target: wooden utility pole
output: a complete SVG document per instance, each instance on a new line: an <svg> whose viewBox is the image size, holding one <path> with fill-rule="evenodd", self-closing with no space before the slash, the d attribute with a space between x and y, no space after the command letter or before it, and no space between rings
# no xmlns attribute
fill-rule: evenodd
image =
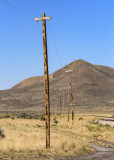
<svg viewBox="0 0 114 160"><path fill-rule="evenodd" d="M47 48L47 44L46 29L46 20L50 20L52 18L50 17L45 17L45 13L43 13L41 18L35 18L35 22L36 21L42 20L43 32L43 45L44 61L44 71L45 87L45 103L46 119L46 148L49 149L50 147L50 107L49 92L49 81L48 66L48 61Z"/></svg>
<svg viewBox="0 0 114 160"><path fill-rule="evenodd" d="M64 114L64 91L63 93L63 116Z"/></svg>
<svg viewBox="0 0 114 160"><path fill-rule="evenodd" d="M61 114L61 94L60 96L60 116Z"/></svg>
<svg viewBox="0 0 114 160"><path fill-rule="evenodd" d="M70 83L70 92L71 98L72 110L72 125L74 125L74 108L73 99L72 88L72 84L71 75L69 71Z"/></svg>
<svg viewBox="0 0 114 160"><path fill-rule="evenodd" d="M68 95L68 121L69 123L69 118L70 106L70 101L69 97L70 93L70 89L69 88Z"/></svg>
<svg viewBox="0 0 114 160"><path fill-rule="evenodd" d="M58 105L56 105L57 111L57 115L58 113Z"/></svg>
<svg viewBox="0 0 114 160"><path fill-rule="evenodd" d="M70 94L71 98L72 110L72 125L74 125L74 109L73 98L72 89L72 85L71 72L73 71L69 70L67 71L65 71L69 73L70 86Z"/></svg>

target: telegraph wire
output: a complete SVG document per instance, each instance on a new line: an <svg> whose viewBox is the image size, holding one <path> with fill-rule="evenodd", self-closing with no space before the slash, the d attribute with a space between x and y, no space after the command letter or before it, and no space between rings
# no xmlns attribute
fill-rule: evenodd
<svg viewBox="0 0 114 160"><path fill-rule="evenodd" d="M22 9L18 7L14 4L5 0L0 0L8 6L12 8L19 13L28 18L32 20L34 20L34 18L32 17L36 16L31 13Z"/></svg>
<svg viewBox="0 0 114 160"><path fill-rule="evenodd" d="M55 48L56 53L56 57L57 56L60 63L61 67L63 67L63 64L61 59L59 55L59 54L55 40L52 28L51 23L49 20L50 28L49 26L51 34L53 43ZM69 70L68 66L66 65L65 67Z"/></svg>
<svg viewBox="0 0 114 160"><path fill-rule="evenodd" d="M53 42L54 43L54 47L55 47L56 53L59 56L59 54L58 54L58 49L57 50L56 43L55 43L54 35L51 27L51 22L49 21L49 24L50 24L50 31L52 36ZM69 74L66 74L66 77L68 79L68 84L69 84L69 77L70 77L70 73ZM68 65L65 66L67 70L69 70ZM61 61L60 57L59 58L59 62L62 64ZM72 81L72 80L71 80ZM71 83L72 83L72 82ZM68 85L69 86L69 85ZM71 92L71 91L70 92Z"/></svg>
<svg viewBox="0 0 114 160"><path fill-rule="evenodd" d="M30 19L30 20L34 20L33 16L34 17L37 17L31 13L27 11L22 9L23 8L20 8L13 3L9 2L6 0L1 0L2 2L6 4L6 5L10 7L22 15ZM55 49L57 55L59 56L57 47L56 46L55 40L54 37L52 30L51 23L49 23L50 25L50 30L54 45ZM54 65L54 67L55 65L57 70L58 67L57 67L52 59L51 54L50 56L51 60ZM41 31L39 22L37 23L39 24L38 26L41 36L42 34L42 32ZM63 66L61 62L60 57L58 57L59 61L61 64L61 66Z"/></svg>
<svg viewBox="0 0 114 160"><path fill-rule="evenodd" d="M34 21L34 18L32 17L37 17L35 15L27 11L22 9L23 8L20 8L13 3L9 2L6 0L1 0L2 2L6 4L6 5L10 7L19 13L27 18L29 18L29 19ZM63 66L62 63L62 62L59 55L58 50L56 45L54 36L51 24L50 20L49 22L50 30L51 35L55 50L57 56L60 63L61 67ZM56 64L54 62L51 56L50 54L50 56L51 60L54 65L56 69L58 68ZM38 26L41 36L42 34L40 27L40 24L38 23L39 24Z"/></svg>
<svg viewBox="0 0 114 160"><path fill-rule="evenodd" d="M50 31L52 38L52 39L56 53L57 56L58 54L58 59L61 65L62 68L62 65L63 67L62 62L59 55L56 43L55 44L55 40L52 28L51 23L49 20L49 27L50 25L49 29L50 27Z"/></svg>
<svg viewBox="0 0 114 160"><path fill-rule="evenodd" d="M36 16L31 13L21 8L20 8L13 3L9 2L6 0L2 0L3 2L10 6L15 8L16 9L21 11L22 12L31 16Z"/></svg>
<svg viewBox="0 0 114 160"><path fill-rule="evenodd" d="M33 17L37 17L31 13L30 12L26 11L21 8L17 7L14 3L8 2L7 0L0 0L8 6L16 11L25 17L27 18L34 21L35 22L35 21ZM38 25L39 31L41 35L42 35L41 29L40 29L40 26ZM39 24L39 23L38 23Z"/></svg>
<svg viewBox="0 0 114 160"><path fill-rule="evenodd" d="M58 69L58 68L53 59L48 49L47 48L48 57L51 59L47 61L51 61L56 69L57 71ZM49 73L50 71L51 66L49 64ZM52 73L51 72L51 74L52 74Z"/></svg>

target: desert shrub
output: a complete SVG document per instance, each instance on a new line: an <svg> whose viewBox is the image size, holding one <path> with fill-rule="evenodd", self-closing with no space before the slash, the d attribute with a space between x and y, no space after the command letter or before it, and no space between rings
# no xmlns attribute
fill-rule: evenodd
<svg viewBox="0 0 114 160"><path fill-rule="evenodd" d="M106 128L110 128L112 127L108 124L101 124L101 123L97 125L99 127Z"/></svg>
<svg viewBox="0 0 114 160"><path fill-rule="evenodd" d="M14 119L18 118L23 119L38 119L42 121L45 121L45 115L43 114L33 113L29 113L24 112L20 113L8 113L0 114L0 119L5 118L9 118Z"/></svg>
<svg viewBox="0 0 114 160"><path fill-rule="evenodd" d="M4 118L3 117L3 115L0 115L0 119Z"/></svg>
<svg viewBox="0 0 114 160"><path fill-rule="evenodd" d="M79 117L79 120L83 120L83 118L81 117Z"/></svg>
<svg viewBox="0 0 114 160"><path fill-rule="evenodd" d="M87 126L89 131L91 132L94 131L100 131L102 126L102 124L97 124L99 125L96 125L92 126L94 125Z"/></svg>
<svg viewBox="0 0 114 160"><path fill-rule="evenodd" d="M0 130L0 138L5 138L5 135L3 130L1 128Z"/></svg>
<svg viewBox="0 0 114 160"><path fill-rule="evenodd" d="M10 118L10 115L7 113L6 113L3 118Z"/></svg>
<svg viewBox="0 0 114 160"><path fill-rule="evenodd" d="M88 126L88 129L91 133L91 131L95 131L95 127L91 126Z"/></svg>
<svg viewBox="0 0 114 160"><path fill-rule="evenodd" d="M21 113L17 115L16 118L20 118L29 119L40 119L42 115L40 115L32 113Z"/></svg>
<svg viewBox="0 0 114 160"><path fill-rule="evenodd" d="M105 124L104 127L108 128L112 128L111 127L109 124Z"/></svg>
<svg viewBox="0 0 114 160"><path fill-rule="evenodd" d="M17 118L23 118L24 119L28 118L28 114L26 113L19 113L21 114L17 115Z"/></svg>
<svg viewBox="0 0 114 160"><path fill-rule="evenodd" d="M37 127L43 127L41 125L37 124Z"/></svg>
<svg viewBox="0 0 114 160"><path fill-rule="evenodd" d="M45 115L42 115L40 118L41 121L45 121L46 120Z"/></svg>
<svg viewBox="0 0 114 160"><path fill-rule="evenodd" d="M15 119L15 115L13 114L11 114L10 117L13 121Z"/></svg>
<svg viewBox="0 0 114 160"><path fill-rule="evenodd" d="M100 124L97 124L93 126L94 125L86 126L87 127L89 131L99 131L103 128L108 129L112 127L108 124L104 124L98 123Z"/></svg>
<svg viewBox="0 0 114 160"><path fill-rule="evenodd" d="M37 119L37 115L35 115L31 113L21 113L16 116L17 118L30 119Z"/></svg>
<svg viewBox="0 0 114 160"><path fill-rule="evenodd" d="M12 120L16 119L14 118L16 117L12 117Z"/></svg>
<svg viewBox="0 0 114 160"><path fill-rule="evenodd" d="M0 119L5 118L10 118L10 114L8 113L2 113L4 114L0 114Z"/></svg>
<svg viewBox="0 0 114 160"><path fill-rule="evenodd" d="M67 149L68 143L65 141L61 143L61 149L64 150L65 150L66 147Z"/></svg>
<svg viewBox="0 0 114 160"><path fill-rule="evenodd" d="M55 117L54 119L53 117L53 123L57 124L58 122Z"/></svg>

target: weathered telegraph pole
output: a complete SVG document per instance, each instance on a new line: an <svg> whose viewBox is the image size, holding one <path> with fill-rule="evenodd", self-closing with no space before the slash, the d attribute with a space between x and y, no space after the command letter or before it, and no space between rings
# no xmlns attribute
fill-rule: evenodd
<svg viewBox="0 0 114 160"><path fill-rule="evenodd" d="M69 118L70 106L70 98L69 100L70 96L69 98L70 93L70 89L69 88L68 95L68 121L69 123Z"/></svg>
<svg viewBox="0 0 114 160"><path fill-rule="evenodd" d="M63 116L64 114L64 91L63 93Z"/></svg>
<svg viewBox="0 0 114 160"><path fill-rule="evenodd" d="M46 119L46 147L47 149L50 148L50 107L49 92L49 81L48 66L48 61L47 48L47 44L46 29L46 20L50 20L52 18L50 17L45 17L45 13L43 13L41 18L35 18L35 22L36 21L42 20L43 32L43 44L44 60L44 71L45 87L45 103Z"/></svg>
<svg viewBox="0 0 114 160"><path fill-rule="evenodd" d="M58 115L58 105L56 105L57 113Z"/></svg>
<svg viewBox="0 0 114 160"><path fill-rule="evenodd" d="M61 114L61 94L60 96L60 116Z"/></svg>
<svg viewBox="0 0 114 160"><path fill-rule="evenodd" d="M74 125L74 107L73 100L72 87L72 83L71 74L72 70L67 70L69 71L65 71L69 73L70 86L70 94L71 98L72 110L72 125Z"/></svg>

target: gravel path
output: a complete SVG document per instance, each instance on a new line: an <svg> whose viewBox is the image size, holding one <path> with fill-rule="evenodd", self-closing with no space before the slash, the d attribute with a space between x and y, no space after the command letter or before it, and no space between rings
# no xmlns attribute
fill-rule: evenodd
<svg viewBox="0 0 114 160"><path fill-rule="evenodd" d="M104 125L107 124L108 124L112 127L114 127L114 121L103 120L99 120L98 122Z"/></svg>
<svg viewBox="0 0 114 160"><path fill-rule="evenodd" d="M114 118L112 117L99 116L95 115L91 115L89 116L100 118L98 121L99 123L104 124L102 125L108 124L112 127L114 127Z"/></svg>
<svg viewBox="0 0 114 160"><path fill-rule="evenodd" d="M75 157L70 157L63 160L113 160L114 160L114 148L108 148L103 146L92 144L91 146L97 151L95 152L87 155ZM63 159L55 159L57 160L61 160Z"/></svg>

